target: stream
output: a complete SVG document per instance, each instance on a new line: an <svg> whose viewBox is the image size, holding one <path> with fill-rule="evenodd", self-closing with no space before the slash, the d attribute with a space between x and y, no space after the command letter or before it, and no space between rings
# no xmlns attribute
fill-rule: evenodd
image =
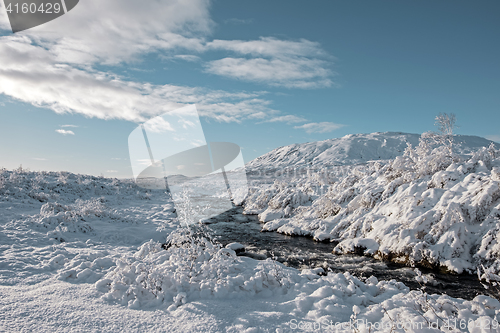
<svg viewBox="0 0 500 333"><path fill-rule="evenodd" d="M415 274L411 268L395 263L377 260L370 257L355 255L340 255L332 254L333 244L316 242L310 238L299 236L291 236L280 234L276 232L261 232L261 225L256 215L244 215L242 207L236 207L207 221L208 226L212 233L223 246L233 242L239 243L245 246L245 252L238 254L258 259L264 259L271 257L281 262L287 266L299 269L322 267L337 273L349 272L358 277L365 277L374 276L381 280L389 280L393 279L402 282L411 289L419 289L420 285L415 280ZM471 300L479 294L491 295L479 282L476 275L464 274L457 275L445 274L429 269L420 268L421 273L431 277L424 290L429 293L446 294L453 297Z"/></svg>

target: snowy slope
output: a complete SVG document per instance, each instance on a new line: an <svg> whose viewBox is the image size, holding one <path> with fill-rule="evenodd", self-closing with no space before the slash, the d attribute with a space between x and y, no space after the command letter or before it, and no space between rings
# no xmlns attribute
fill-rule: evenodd
<svg viewBox="0 0 500 333"><path fill-rule="evenodd" d="M247 169L296 167L304 166L349 165L363 163L367 161L392 159L403 154L408 142L413 146L418 145L420 134L414 134L395 132L377 132L369 134L352 134L339 138L301 144L295 144L278 148L264 155L253 160L246 164ZM480 147L488 147L492 141L480 137L457 135L455 138L458 154L468 154Z"/></svg>

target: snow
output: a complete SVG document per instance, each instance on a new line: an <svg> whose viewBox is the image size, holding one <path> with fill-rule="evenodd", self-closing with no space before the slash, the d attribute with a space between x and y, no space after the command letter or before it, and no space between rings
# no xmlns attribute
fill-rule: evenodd
<svg viewBox="0 0 500 333"><path fill-rule="evenodd" d="M456 151L472 153L448 156L446 147L431 145L424 139L414 149L410 144L402 155L386 161L373 161L351 166L322 166L324 161L318 160L319 166L316 172L295 173L288 177L274 177L272 184L254 182L245 205L245 214L258 214L261 222L265 223L262 229L292 235L312 236L319 241L329 240L337 244L334 253L358 253L391 260L409 265L440 267L458 273L466 271L472 273L482 264L500 269L499 250L497 236L500 226L500 153L494 144L474 150L475 144L482 140L461 137L462 143L456 145ZM354 148L361 136L351 136ZM383 135L376 133L367 137L371 138ZM468 139L471 143L470 147L464 146ZM278 149L275 156L281 156ZM347 139L340 140L345 144Z"/></svg>
<svg viewBox="0 0 500 333"><path fill-rule="evenodd" d="M245 246L239 243L235 242L234 242L226 245L225 247L232 250L236 253L244 252L245 250Z"/></svg>
<svg viewBox="0 0 500 333"><path fill-rule="evenodd" d="M79 332L123 331L128 332L282 332L315 330L337 332L421 332L446 331L499 332L500 302L487 296L478 296L471 300L456 299L445 295L428 295L424 289L412 290L396 280L378 281L375 277L359 278L348 273L325 272L322 268L293 269L271 259L259 260L235 255L244 247L236 242L225 247L212 238L204 228L182 227L174 212L174 206L164 191L142 189L130 181L64 173L18 171L0 170L0 331ZM329 175L311 174L298 177L291 182L263 183L252 188L244 209L269 217L280 216L264 224L269 230L312 235L319 239L336 239L338 251L345 252L362 250L368 254L403 252L409 247L435 257L450 268L474 269L484 262L480 273L487 283L494 282L498 272L495 265L499 249L497 241L499 164L496 150L485 148L467 160L450 164L443 170L431 170L432 174L421 175L417 166L411 175L396 168L402 161L372 162ZM418 231L430 230L420 238ZM427 239L430 246L418 245Z"/></svg>
<svg viewBox="0 0 500 333"><path fill-rule="evenodd" d="M420 135L397 132L377 132L369 134L352 134L339 138L301 144L295 144L278 148L246 164L247 169L260 171L268 169L279 169L305 167L310 166L319 167L337 165L354 165L375 160L385 160L392 159L403 154L408 143L416 147L419 143ZM481 147L488 147L492 141L475 136L456 135L455 138L457 153L466 155Z"/></svg>

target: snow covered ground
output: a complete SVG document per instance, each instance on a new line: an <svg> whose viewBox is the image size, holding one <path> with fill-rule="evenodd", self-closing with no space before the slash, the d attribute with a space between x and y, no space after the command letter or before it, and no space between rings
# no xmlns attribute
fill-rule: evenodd
<svg viewBox="0 0 500 333"><path fill-rule="evenodd" d="M397 281L378 281L373 277L361 280L349 273L337 274L317 269L299 271L269 259L260 261L235 255L234 246L226 248L194 229L179 228L180 223L175 217L173 206L164 192L139 188L131 181L62 173L32 172L19 169L14 171L0 170L0 332L38 331L43 332L147 332L292 332L299 331L346 332L422 332L445 331L499 332L500 302L482 295L470 301L439 295L428 295L422 290L411 290ZM275 184L254 188L247 205L248 210L261 209L261 216L271 217L270 207L277 207L290 217L268 222L305 230L319 237L332 234L327 228L318 234L312 224L336 227L335 217L348 209L347 219L352 214L358 214L354 222L367 220L370 213L376 218L387 216L373 211L380 200L402 200L392 204L404 212L394 211L391 215L412 216L403 205L422 178L408 179L398 185L383 185L382 178L389 174L396 180L395 161L390 166L373 163L352 171L340 184L375 194L379 188L389 188L387 199L382 195L372 203L351 204L355 197L365 197L355 191L334 215L337 206L320 205L324 212L323 217L308 220L307 215L317 211L315 202L325 197L306 191L304 186L323 181L320 174L301 177L291 187ZM438 182L431 190L442 192L450 191L472 173L467 188L458 191L462 196L475 198L471 191L476 188L489 195L488 207L495 203L496 160L488 149L468 162L456 163L451 169L424 176L427 182ZM376 247L369 237L343 237L338 249L348 248L348 239L369 249ZM425 196L433 199L415 207L435 207L436 193ZM302 208L305 217L296 226L292 216L299 216ZM476 210L476 216L489 216L491 210ZM259 208L255 206L261 199L266 192L268 201ZM334 188L324 193L340 195L345 192ZM485 255L496 242L485 244ZM321 188L328 189L335 183L324 183ZM271 202L292 204L278 207ZM423 286L428 277L419 276ZM483 222L474 224L481 230Z"/></svg>

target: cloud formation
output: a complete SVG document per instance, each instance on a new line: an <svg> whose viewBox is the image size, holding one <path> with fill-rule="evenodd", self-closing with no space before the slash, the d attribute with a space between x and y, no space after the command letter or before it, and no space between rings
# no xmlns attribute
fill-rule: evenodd
<svg viewBox="0 0 500 333"><path fill-rule="evenodd" d="M174 130L171 125L171 124L161 117L157 117L152 119L151 119L147 122L144 125L144 129L148 132L158 133L169 132L173 132Z"/></svg>
<svg viewBox="0 0 500 333"><path fill-rule="evenodd" d="M159 0L145 4L134 0L87 0L78 5L71 13L45 24L14 35L0 37L0 93L37 106L51 109L57 113L75 113L102 119L121 119L136 122L143 122L152 117L181 107L187 104L196 104L201 115L225 122L240 122L247 119L276 122L295 123L306 120L295 116L283 116L271 107L271 101L264 98L262 92L230 92L205 88L170 85L156 85L145 82L132 82L112 73L96 69L95 65L100 64L119 66L140 59L143 55L153 52L160 52L167 58L204 62L200 55L210 52L230 52L233 56L206 62L204 67L207 72L231 78L290 88L310 88L331 86L333 73L328 67L332 58L316 43L303 39L294 41L265 37L252 41L230 40L206 40L214 24L209 16L209 0ZM9 29L8 19L4 11L0 11L0 28Z"/></svg>
<svg viewBox="0 0 500 333"><path fill-rule="evenodd" d="M72 131L70 130L58 129L54 131L56 131L56 132L61 134L64 135L74 135L76 134Z"/></svg>
<svg viewBox="0 0 500 333"><path fill-rule="evenodd" d="M307 120L305 118L293 115L285 115L283 116L275 117L268 120L265 122L283 122L288 124L304 122Z"/></svg>
<svg viewBox="0 0 500 333"><path fill-rule="evenodd" d="M172 58L177 59L183 60L189 62L197 62L201 61L201 59L200 57L195 55L190 55L183 54L179 55L176 55Z"/></svg>
<svg viewBox="0 0 500 333"><path fill-rule="evenodd" d="M258 40L253 41L227 40L215 40L206 45L210 49L231 51L246 57L228 57L208 62L205 66L206 72L236 79L264 83L274 86L279 86L289 88L302 88L306 89L313 88L329 87L335 84L330 78L335 74L329 67L331 58L321 47L319 43L314 42L303 39L296 41L281 40L269 37L262 37Z"/></svg>
<svg viewBox="0 0 500 333"><path fill-rule="evenodd" d="M133 0L87 0L81 2L69 14L37 27L22 32L17 35L32 37L49 50L58 61L69 63L87 65L93 63L115 64L136 59L142 54L158 50L185 49L194 50L202 48L203 37L210 33L213 24L209 14L209 0L163 0L144 2ZM0 10L0 27L4 28L9 27L7 15Z"/></svg>
<svg viewBox="0 0 500 333"><path fill-rule="evenodd" d="M295 129L302 129L306 131L308 133L326 133L331 132L340 128L344 127L345 125L333 123L334 122L320 122L318 123L309 123L299 126L294 126Z"/></svg>
<svg viewBox="0 0 500 333"><path fill-rule="evenodd" d="M102 119L121 119L137 122L142 122L156 115L179 108L187 104L196 104L202 115L221 121L229 122L247 119L261 119L279 112L269 107L271 102L261 98L261 93L232 93L224 91L171 85L155 85L144 83L127 81L115 75L90 69L85 70L74 66L57 62L51 55L50 51L33 43L28 37L2 37L0 45L0 92L17 99L37 106L51 109L58 113L76 113Z"/></svg>
<svg viewBox="0 0 500 333"><path fill-rule="evenodd" d="M207 62L205 68L207 72L231 78L290 88L315 88L332 86L331 76L335 74L329 69L331 57L321 47L319 43L303 39L296 41L265 37L255 40L220 40L206 41L214 25L210 17L208 0L162 0L145 3L134 0L88 0L81 3L67 15L37 27L22 32L17 35L28 37L49 51L56 62L88 66L96 63L112 65L138 60L142 55L154 52L161 52L164 56L189 61L200 61L199 54L214 51L223 51L233 53L241 57L228 57ZM0 18L0 27L5 29L9 26L6 14L2 11Z"/></svg>

